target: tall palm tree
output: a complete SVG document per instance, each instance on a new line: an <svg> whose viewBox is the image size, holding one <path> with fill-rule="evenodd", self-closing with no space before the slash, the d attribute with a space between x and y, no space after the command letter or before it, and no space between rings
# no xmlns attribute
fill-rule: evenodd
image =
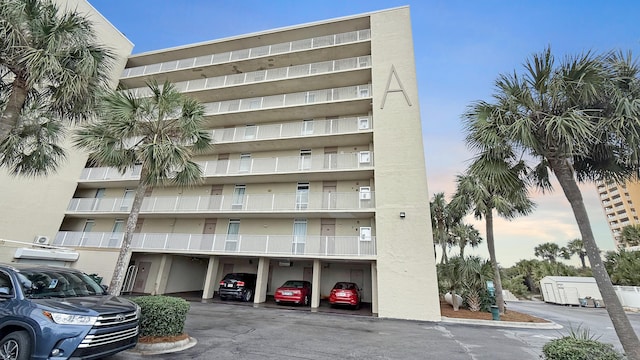
<svg viewBox="0 0 640 360"><path fill-rule="evenodd" d="M182 187L196 184L201 181L201 169L192 159L195 154L210 147L211 139L209 133L202 130L204 107L195 100L182 94L171 84L166 82L161 86L154 82L147 84L151 92L150 97L137 99L129 91L113 91L104 97L100 105L100 120L77 129L73 144L88 151L90 159L99 165L115 167L122 172L140 165L140 178L126 226L124 237L109 288L111 294L116 295L120 293L126 269L130 260L132 239L144 196L148 189L156 186L173 185Z"/></svg>
<svg viewBox="0 0 640 360"><path fill-rule="evenodd" d="M548 242L539 245L534 248L534 254L536 257L540 257L552 263L555 263L557 258L560 257L567 259L569 258L569 256L565 249L561 247L555 243Z"/></svg>
<svg viewBox="0 0 640 360"><path fill-rule="evenodd" d="M567 244L566 248L570 255L578 255L580 259L582 268L585 269L586 267L586 258L587 254L583 244L582 240L577 238L577 239L572 240Z"/></svg>
<svg viewBox="0 0 640 360"><path fill-rule="evenodd" d="M28 176L45 175L56 168L66 155L60 144L64 135L64 121L84 120L93 113L97 97L102 91L108 89L108 78L113 58L112 52L97 42L97 37L89 20L77 12L63 11L49 0L0 0L0 167L6 167L11 173Z"/></svg>
<svg viewBox="0 0 640 360"><path fill-rule="evenodd" d="M458 211L449 205L443 192L439 192L434 195L430 204L431 218L434 235L434 243L440 245L442 250L441 260L440 263L443 264L448 262L447 251L453 244L454 240L452 234L452 230L455 225L460 222L462 217Z"/></svg>
<svg viewBox="0 0 640 360"><path fill-rule="evenodd" d="M499 264L496 256L494 232L494 211L500 216L506 219L512 219L518 215L526 215L533 211L534 204L528 197L525 182L521 179L524 169L521 162L517 161L513 164L504 160L497 160L492 154L483 154L477 157L465 174L457 176L457 189L452 201L452 206L472 212L477 219L485 218L486 242L494 272L494 283L496 295L496 300L500 313L504 313L504 303ZM514 160L513 155L508 158Z"/></svg>
<svg viewBox="0 0 640 360"><path fill-rule="evenodd" d="M636 224L637 225L629 225L622 228L620 240L620 245L627 247L636 246L640 246L640 225Z"/></svg>
<svg viewBox="0 0 640 360"><path fill-rule="evenodd" d="M481 152L510 147L513 152L523 153L523 158L533 162L531 176L534 183L544 190L551 190L550 175L555 175L573 211L596 280L621 343L630 359L640 360L640 343L617 297L601 259L578 183L603 179L619 182L631 177L637 170L640 160L640 82L638 75L640 70L630 54L611 53L601 56L589 52L564 58L557 66L549 48L526 59L523 73L504 74L497 77L493 103L481 101L471 105L465 116L469 142Z"/></svg>
<svg viewBox="0 0 640 360"><path fill-rule="evenodd" d="M453 227L452 232L455 244L459 247L460 251L459 255L464 260L464 250L467 245L471 246L472 248L476 248L482 243L482 238L478 230L473 227L473 225L465 224L458 224Z"/></svg>

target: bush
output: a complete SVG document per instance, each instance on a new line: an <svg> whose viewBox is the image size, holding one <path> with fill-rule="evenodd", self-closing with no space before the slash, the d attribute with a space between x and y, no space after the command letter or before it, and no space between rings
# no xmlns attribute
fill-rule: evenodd
<svg viewBox="0 0 640 360"><path fill-rule="evenodd" d="M184 326L190 306L186 300L179 298L163 296L141 296L130 299L141 307L140 336L144 337L147 336L161 337L182 335L184 332Z"/></svg>
<svg viewBox="0 0 640 360"><path fill-rule="evenodd" d="M543 350L544 359L549 360L621 360L626 358L614 349L613 345L600 342L594 336L590 334L588 330L582 330L578 327L577 331L572 328L568 336L553 340L544 345Z"/></svg>

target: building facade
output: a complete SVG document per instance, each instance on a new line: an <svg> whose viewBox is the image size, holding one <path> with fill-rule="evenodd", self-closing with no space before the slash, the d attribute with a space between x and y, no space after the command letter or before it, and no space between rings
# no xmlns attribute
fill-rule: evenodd
<svg viewBox="0 0 640 360"><path fill-rule="evenodd" d="M313 285L311 308L317 308L337 281L354 281L363 288L364 298L379 317L440 321L439 303L430 218L429 203L409 7L397 8L139 54L129 57L119 84L141 97L146 95L147 80L170 81L206 106L206 124L214 139L213 150L196 158L204 173L204 184L191 188L153 188L145 197L135 233L131 263L125 283L126 291L155 294L201 291L204 300L214 296L220 279L228 272L257 273L255 303L265 302L284 281L291 279L309 280ZM77 187L68 199L58 231L51 238L51 245L74 249L79 255L73 266L100 274L108 281L115 263L139 175L136 168L122 174L114 169L86 166L73 179Z"/></svg>
<svg viewBox="0 0 640 360"><path fill-rule="evenodd" d="M623 246L621 243L621 234L622 230L625 226L636 225L640 224L635 204L640 204L640 182L636 181L627 181L623 184L619 184L612 181L599 181L596 185L600 201L613 237L616 248Z"/></svg>

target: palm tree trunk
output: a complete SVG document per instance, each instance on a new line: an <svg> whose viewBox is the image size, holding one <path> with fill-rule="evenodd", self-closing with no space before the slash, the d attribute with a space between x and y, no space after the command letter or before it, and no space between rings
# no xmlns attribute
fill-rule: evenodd
<svg viewBox="0 0 640 360"><path fill-rule="evenodd" d="M465 246L461 244L460 247L460 257L463 261L464 259L464 250Z"/></svg>
<svg viewBox="0 0 640 360"><path fill-rule="evenodd" d="M582 267L582 269L585 269L586 268L585 255L581 254L582 255L579 255L581 261Z"/></svg>
<svg viewBox="0 0 640 360"><path fill-rule="evenodd" d="M614 290L612 283L600 256L600 251L595 240L581 193L569 164L562 160L550 160L550 164L571 206L580 231L586 252L589 259L593 274L606 306L607 311L628 359L633 360L640 360L640 342Z"/></svg>
<svg viewBox="0 0 640 360"><path fill-rule="evenodd" d="M502 287L499 269L495 251L495 246L493 230L493 211L491 210L485 214L486 229L487 245L490 256L490 260L494 271L494 282L495 290L496 304L499 308L500 314L504 314L504 301L502 293Z"/></svg>
<svg viewBox="0 0 640 360"><path fill-rule="evenodd" d="M13 80L12 89L10 94L4 111L0 115L0 143L7 139L12 130L18 125L20 113L26 100L27 94L27 87L26 82L22 77L18 76Z"/></svg>
<svg viewBox="0 0 640 360"><path fill-rule="evenodd" d="M445 238L446 237L444 237L440 239L440 243L442 248L442 251L441 264L444 264L448 262L448 259L446 253L447 242Z"/></svg>
<svg viewBox="0 0 640 360"><path fill-rule="evenodd" d="M131 246L135 229L138 219L144 197L148 186L141 181L140 181L137 188L131 210L128 217L124 236L114 271L109 288L109 293L116 296L120 295L132 252L131 250ZM143 166L140 176L140 179L144 179L146 175L147 171Z"/></svg>

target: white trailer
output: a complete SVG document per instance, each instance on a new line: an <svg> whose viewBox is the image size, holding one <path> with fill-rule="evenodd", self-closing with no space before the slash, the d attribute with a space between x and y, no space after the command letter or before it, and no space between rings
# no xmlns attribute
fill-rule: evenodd
<svg viewBox="0 0 640 360"><path fill-rule="evenodd" d="M595 280L593 277L548 276L540 280L540 286L542 295L545 302L564 305L591 306L604 306L601 295ZM581 299L589 299L590 301L583 300L581 304Z"/></svg>

